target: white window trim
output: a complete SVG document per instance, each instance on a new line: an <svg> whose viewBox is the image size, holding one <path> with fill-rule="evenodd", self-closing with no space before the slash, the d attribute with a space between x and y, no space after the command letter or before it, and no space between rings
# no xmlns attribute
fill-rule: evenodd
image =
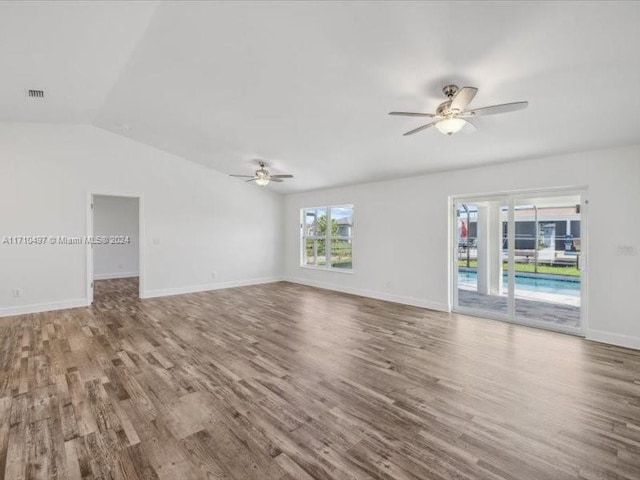
<svg viewBox="0 0 640 480"><path fill-rule="evenodd" d="M354 204L340 204L338 205L332 205L304 207L300 209L300 258L299 267L309 269L315 270L336 272L350 274L354 274L353 261L353 244L354 239L353 230L353 225L355 222ZM324 236L315 235L309 236L305 236L305 228L306 224L305 211L316 209L326 209L327 222L327 226L331 225L331 208L352 208L352 225L351 236L342 236L338 235L331 237L331 228L328 227ZM331 238L342 240L351 240L352 244L352 268L340 268L331 266ZM327 260L325 265L309 265L305 264L306 248L306 239L325 240L325 255Z"/></svg>

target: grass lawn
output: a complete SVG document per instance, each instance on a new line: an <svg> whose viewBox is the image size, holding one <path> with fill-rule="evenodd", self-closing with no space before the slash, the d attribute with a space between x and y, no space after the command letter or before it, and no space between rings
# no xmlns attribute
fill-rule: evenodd
<svg viewBox="0 0 640 480"><path fill-rule="evenodd" d="M562 266L538 265L538 273L545 274L551 274L573 276L580 276L580 270L574 266ZM535 268L534 264L516 263L515 268L516 272L534 273ZM463 258L458 262L460 267L467 267L467 262ZM469 266L471 268L477 268L477 260L471 260ZM506 272L508 267L506 261L503 266Z"/></svg>

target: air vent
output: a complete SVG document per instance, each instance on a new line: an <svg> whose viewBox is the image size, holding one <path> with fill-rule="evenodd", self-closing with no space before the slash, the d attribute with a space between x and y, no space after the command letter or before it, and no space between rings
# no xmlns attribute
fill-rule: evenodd
<svg viewBox="0 0 640 480"><path fill-rule="evenodd" d="M38 90L31 89L27 90L27 97L34 98L44 98L44 91L42 90Z"/></svg>

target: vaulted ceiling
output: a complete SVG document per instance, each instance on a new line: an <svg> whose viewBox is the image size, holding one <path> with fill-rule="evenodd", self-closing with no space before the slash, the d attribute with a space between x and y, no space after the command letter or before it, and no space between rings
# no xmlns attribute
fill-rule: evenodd
<svg viewBox="0 0 640 480"><path fill-rule="evenodd" d="M269 188L290 192L404 176L414 174L640 142L640 60L636 50L640 42L640 3L632 2L433 2L177 2L4 2L0 4L0 121L89 123L227 173L252 173L256 157L267 160L276 172L293 173L296 179ZM420 125L421 119L388 117L391 110L433 111L443 99L441 88L449 83L479 87L473 106L528 100L529 109L511 114L476 119L480 131L447 137L432 129L404 138L401 133ZM24 91L32 87L46 91L45 100L26 99Z"/></svg>

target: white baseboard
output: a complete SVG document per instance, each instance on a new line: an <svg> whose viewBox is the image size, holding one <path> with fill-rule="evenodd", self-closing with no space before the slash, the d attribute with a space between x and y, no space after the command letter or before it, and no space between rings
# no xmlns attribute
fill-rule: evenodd
<svg viewBox="0 0 640 480"><path fill-rule="evenodd" d="M266 278L261 278L245 280L207 284L179 287L164 289L148 290L142 293L142 298L152 298L201 292L238 287L255 285L278 282L284 279L280 277L264 277Z"/></svg>
<svg viewBox="0 0 640 480"><path fill-rule="evenodd" d="M127 278L138 277L140 273L136 272L115 272L117 273L105 274L94 274L94 280L101 280L114 279Z"/></svg>
<svg viewBox="0 0 640 480"><path fill-rule="evenodd" d="M77 299L75 300L60 301L38 304L26 305L11 307L4 307L0 308L0 317L4 317L13 316L59 310L82 307L88 306L88 299Z"/></svg>
<svg viewBox="0 0 640 480"><path fill-rule="evenodd" d="M626 335L617 334L605 331L597 330L588 330L585 339L600 342L620 346L628 348L640 350L640 338Z"/></svg>
<svg viewBox="0 0 640 480"><path fill-rule="evenodd" d="M397 295L379 291L347 287L329 283L312 281L294 277L285 277L284 280L293 283L350 294L412 306L443 312L449 312L448 305L416 298L412 297Z"/></svg>

